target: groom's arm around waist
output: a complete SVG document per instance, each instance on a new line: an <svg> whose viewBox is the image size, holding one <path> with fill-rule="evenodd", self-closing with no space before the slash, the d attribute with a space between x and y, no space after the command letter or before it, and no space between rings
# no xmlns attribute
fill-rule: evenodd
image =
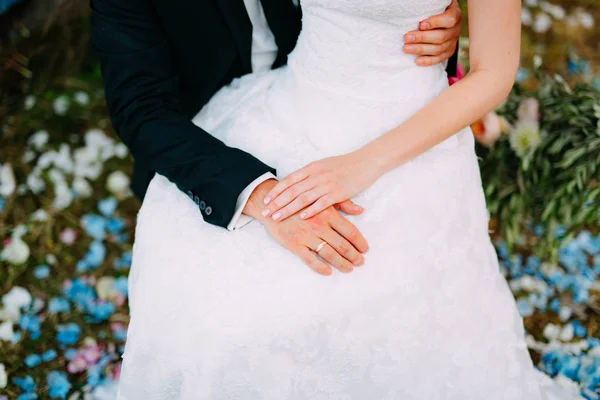
<svg viewBox="0 0 600 400"><path fill-rule="evenodd" d="M91 0L92 16L92 45L101 62L101 67L105 85L106 98L114 128L129 149L137 162L165 176L196 201L205 221L223 227L228 227L239 210L240 195L253 181L269 172L274 174L275 170L244 151L229 147L205 131L193 124L180 108L178 90L178 82L168 44L154 10L147 0Z"/></svg>

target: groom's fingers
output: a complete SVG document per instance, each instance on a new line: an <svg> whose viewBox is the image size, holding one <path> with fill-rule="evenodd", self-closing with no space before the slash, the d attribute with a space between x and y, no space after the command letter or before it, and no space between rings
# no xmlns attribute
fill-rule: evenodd
<svg viewBox="0 0 600 400"><path fill-rule="evenodd" d="M331 275L333 271L328 265L321 261L313 251L307 247L301 246L295 253L312 269L319 274L325 276Z"/></svg>
<svg viewBox="0 0 600 400"><path fill-rule="evenodd" d="M405 45L410 45L431 44L436 45L449 44L450 46L458 41L460 34L460 29L458 26L449 29L424 31L412 31L405 34L404 39Z"/></svg>
<svg viewBox="0 0 600 400"><path fill-rule="evenodd" d="M354 267L348 260L340 255L338 251L328 244L327 244L321 248L318 254L321 258L334 267L340 271L344 273L349 273L353 271Z"/></svg>
<svg viewBox="0 0 600 400"><path fill-rule="evenodd" d="M445 29L452 28L459 25L462 19L462 13L457 1L453 0L452 4L448 7L444 13L430 17L422 21L419 25L419 30Z"/></svg>
<svg viewBox="0 0 600 400"><path fill-rule="evenodd" d="M366 240L358 228L353 224L341 215L337 213L337 218L333 218L329 223L332 228L350 243L361 253L365 253L369 250L369 246Z"/></svg>
<svg viewBox="0 0 600 400"><path fill-rule="evenodd" d="M417 58L416 60L416 64L422 67L430 66L438 64L445 60L449 59L453 54L454 52L452 51L450 52L442 53L441 55L437 56L422 56Z"/></svg>
<svg viewBox="0 0 600 400"><path fill-rule="evenodd" d="M421 56L438 56L447 52L451 51L453 43L451 42L446 42L439 45L433 44L421 44L405 45L404 48L405 52L409 54L415 54Z"/></svg>
<svg viewBox="0 0 600 400"><path fill-rule="evenodd" d="M320 233L321 237L327 242L328 246L323 247L323 248L319 253L319 255L331 264L335 266L343 272L351 272L354 265L355 266L362 266L364 263L364 257L354 246L351 242L342 236L337 232L331 228L328 229L330 230ZM336 256L332 254L336 252ZM341 270L338 266L342 266Z"/></svg>

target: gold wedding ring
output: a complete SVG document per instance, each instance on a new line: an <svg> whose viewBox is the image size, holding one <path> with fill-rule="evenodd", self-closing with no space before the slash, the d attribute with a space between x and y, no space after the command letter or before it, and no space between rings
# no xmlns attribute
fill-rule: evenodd
<svg viewBox="0 0 600 400"><path fill-rule="evenodd" d="M323 241L316 247L315 252L318 253L319 253L320 249L321 251L322 249L327 243L326 241Z"/></svg>

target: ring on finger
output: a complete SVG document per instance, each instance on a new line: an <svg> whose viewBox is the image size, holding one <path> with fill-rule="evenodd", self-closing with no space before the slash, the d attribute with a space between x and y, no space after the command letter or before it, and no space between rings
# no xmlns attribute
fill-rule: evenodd
<svg viewBox="0 0 600 400"><path fill-rule="evenodd" d="M324 246L328 244L326 241L322 241L315 249L314 251L318 254L323 248Z"/></svg>

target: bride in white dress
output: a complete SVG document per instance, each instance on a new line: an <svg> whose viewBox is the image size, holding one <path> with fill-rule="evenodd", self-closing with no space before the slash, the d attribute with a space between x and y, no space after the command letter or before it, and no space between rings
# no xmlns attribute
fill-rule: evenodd
<svg viewBox="0 0 600 400"><path fill-rule="evenodd" d="M277 243L257 220L234 232L203 222L194 202L161 175L154 176L139 213L130 282L131 323L129 328L119 391L120 399L202 399L443 400L573 399L533 366L524 339L524 328L511 294L499 270L496 255L488 234L488 219L472 133L466 126L496 106L510 91L519 60L520 17L518 0L469 0L472 72L449 90L444 66L416 67L414 57L403 53L398 38L429 16L443 12L451 0L303 0L303 30L285 68L243 76L218 92L193 121L230 146L241 148L277 169L281 179L299 170L315 181L332 175L336 184L318 183L315 187L337 187L330 197L351 198L366 209L361 215L347 216L370 242L365 264L348 275L337 271L327 278L308 269L300 259Z"/></svg>

